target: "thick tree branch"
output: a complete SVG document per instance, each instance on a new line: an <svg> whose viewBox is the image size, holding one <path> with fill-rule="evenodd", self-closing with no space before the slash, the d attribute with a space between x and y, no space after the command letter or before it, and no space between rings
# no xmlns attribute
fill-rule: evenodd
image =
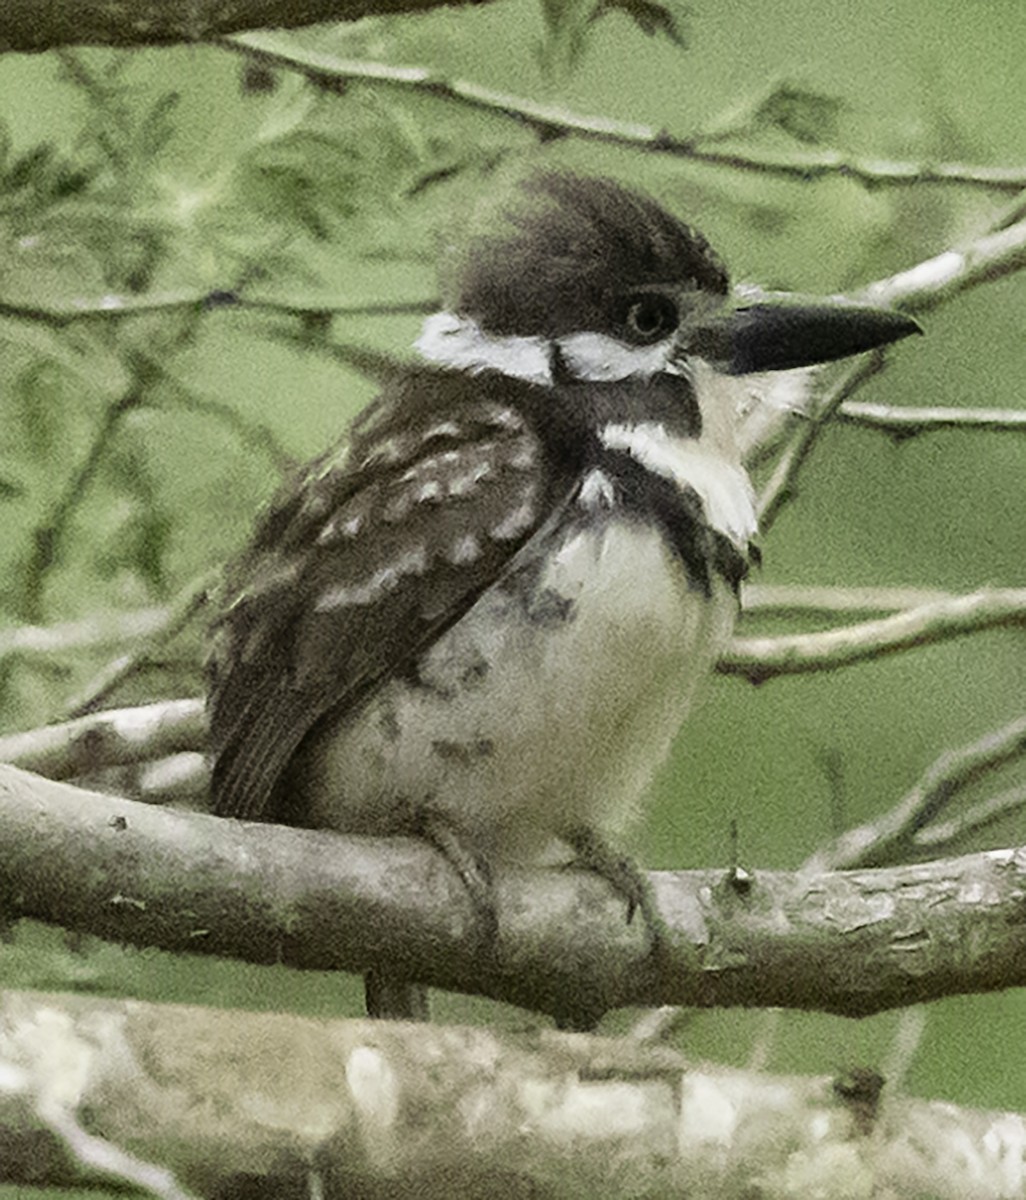
<svg viewBox="0 0 1026 1200"><path fill-rule="evenodd" d="M875 1073L856 1067L833 1078L768 1076L690 1062L669 1047L535 1029L526 1033L360 1020L324 1021L277 1013L233 1012L75 996L6 992L0 998L0 1139L5 1147L0 1178L16 1182L67 1177L60 1141L39 1114L40 1096L59 1097L69 1123L145 1159L171 1163L182 1183L206 1195L322 1196L329 1200L371 1195L422 1200L485 1200L493 1196L611 1200L629 1196L700 1196L707 1200L739 1200L753 1196L929 1196L936 1200L1022 1198L1026 1118L906 1098Z"/></svg>
<svg viewBox="0 0 1026 1200"><path fill-rule="evenodd" d="M496 880L499 933L495 948L482 948L472 903L452 868L427 844L411 839L361 839L284 827L257 825L162 809L80 790L6 767L0 769L0 902L6 910L129 943L311 968L362 971L382 964L429 985L489 996L562 1017L593 1017L622 1005L783 1006L858 1016L943 996L1026 985L1026 847L886 870L827 874L760 872L740 887L723 871L653 873L650 877L657 905L669 931L663 953L654 953L642 922L625 923L623 901L592 873L543 868L505 873Z"/></svg>
<svg viewBox="0 0 1026 1200"><path fill-rule="evenodd" d="M349 21L384 12L413 13L444 5L479 4L488 0L302 0L286 4L283 0L190 0L186 3L163 0L5 0L0 36L0 51L35 52L68 45L98 44L122 47L195 42L245 29L297 27L324 21Z"/></svg>

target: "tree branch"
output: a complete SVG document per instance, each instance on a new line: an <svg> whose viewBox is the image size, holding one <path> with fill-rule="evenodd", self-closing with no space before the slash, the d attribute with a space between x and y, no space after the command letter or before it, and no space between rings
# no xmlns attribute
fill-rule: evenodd
<svg viewBox="0 0 1026 1200"><path fill-rule="evenodd" d="M0 301L0 315L38 322L58 328L81 322L118 320L155 314L192 313L202 310L241 309L296 317L306 320L326 319L336 316L379 316L414 315L431 312L439 307L439 300L430 298L390 302L352 302L340 299L330 300L323 295L282 294L278 296L263 296L246 291L227 290L219 291L181 289L171 292L131 294L108 293L101 296L77 296L65 301L57 300L48 304Z"/></svg>
<svg viewBox="0 0 1026 1200"><path fill-rule="evenodd" d="M181 699L116 710L107 710L62 723L0 737L0 762L15 763L23 769L36 772L56 781L106 767L135 764L177 752L204 749L208 738L204 699Z"/></svg>
<svg viewBox="0 0 1026 1200"><path fill-rule="evenodd" d="M892 608L919 598L926 602L881 618L817 633L760 637L735 637L715 667L719 673L744 677L756 684L777 676L805 674L832 670L981 631L1026 623L1026 589L984 589L965 595L884 589L855 590L850 597L845 589L762 589L769 596L760 602L760 589L753 588L753 611L774 606L797 612ZM0 737L0 760L59 780L104 767L136 764L181 751L205 751L207 732L203 699L178 699L130 708L106 710L65 722ZM109 664L77 703L78 712L93 705L111 686L135 670L148 652L188 621L205 598L206 577L185 591L167 612L166 623L144 647ZM48 631L32 626L12 633L9 649L0 642L0 652L11 652L20 643L47 638ZM60 635L63 626L48 633Z"/></svg>
<svg viewBox="0 0 1026 1200"><path fill-rule="evenodd" d="M169 609L163 605L122 612L100 613L77 620L58 623L50 626L23 625L0 629L0 662L10 658L36 656L40 657L55 656L92 647L118 644L157 633L165 627L169 619Z"/></svg>
<svg viewBox="0 0 1026 1200"><path fill-rule="evenodd" d="M939 430L948 429L1006 432L1026 432L1026 409L972 408L934 406L910 407L848 401L838 407L836 418L839 422L889 434L897 439L904 439Z"/></svg>
<svg viewBox="0 0 1026 1200"><path fill-rule="evenodd" d="M926 312L983 283L994 281L1026 267L1026 218L984 234L959 248L949 249L902 272L871 283L853 295L852 300L899 308L911 313ZM758 500L759 528L764 536L794 493L797 477L812 451L825 424L867 380L882 370L886 360L881 352L875 352L841 369L809 418L782 455Z"/></svg>
<svg viewBox="0 0 1026 1200"><path fill-rule="evenodd" d="M735 637L715 667L720 673L741 675L757 684L777 676L814 673L831 670L983 630L1026 623L1026 589L983 589L966 595L950 597L886 617L817 633L763 637Z"/></svg>
<svg viewBox="0 0 1026 1200"><path fill-rule="evenodd" d="M0 52L37 52L68 45L97 44L123 47L177 43L193 43L243 29L296 27L325 21L349 21L384 12L414 13L443 5L480 4L488 0L304 0L298 4L272 0L191 0L187 3L170 3L160 0L5 0L3 28L0 34Z"/></svg>
<svg viewBox="0 0 1026 1200"><path fill-rule="evenodd" d="M1016 802L1022 804L1022 789L983 801L961 817L943 826L936 823L936 819L963 789L1001 767L1026 755L1026 718L1021 718L958 749L946 751L930 767L907 795L874 821L845 832L831 844L814 854L803 869L815 872L864 867L903 861L915 855L918 847L935 849L950 846L942 838L954 839L1012 810Z"/></svg>
<svg viewBox="0 0 1026 1200"><path fill-rule="evenodd" d="M623 1005L780 1006L859 1016L934 998L1026 984L1026 847L886 870L825 874L760 872L740 887L726 871L651 873L654 897L669 932L662 953L655 953L641 922L625 923L623 901L591 872L565 869L509 871L495 879L500 932L492 952L483 952L472 903L456 874L428 844L411 838L363 839L285 827L250 824L152 807L51 782L8 766L0 769L0 897L6 910L123 942L307 968L359 971L382 966L429 985L492 997L565 1018L591 1017Z"/></svg>
<svg viewBox="0 0 1026 1200"><path fill-rule="evenodd" d="M908 186L918 184L955 184L1013 193L1026 187L1026 167L1009 168L951 163L908 162L853 156L830 150L787 155L717 148L715 136L693 135L679 138L653 126L584 114L491 89L467 80L448 78L429 68L341 58L303 46L290 37L261 31L219 39L224 46L248 55L269 66L297 71L317 82L365 82L406 91L424 92L460 105L510 119L546 138L572 136L685 159L709 165L808 182L835 176L849 178L867 186Z"/></svg>
<svg viewBox="0 0 1026 1200"><path fill-rule="evenodd" d="M158 651L186 627L198 613L202 612L208 602L212 589L216 587L220 573L209 571L187 583L173 602L162 610L163 619L157 627L149 631L141 643L105 664L66 706L66 715L73 720L95 711L112 692L153 660ZM4 758L0 751L0 762Z"/></svg>
<svg viewBox="0 0 1026 1200"><path fill-rule="evenodd" d="M901 611L957 598L951 593L934 589L895 587L865 587L774 585L743 583L741 589L741 607L743 615L771 614L775 616L789 616L806 617L811 614L833 616Z"/></svg>
<svg viewBox="0 0 1026 1200"><path fill-rule="evenodd" d="M713 1200L763 1196L838 1195L839 1177L850 1195L927 1196L937 1200L996 1200L1016 1195L1026 1126L1024 1117L907 1098L871 1071L855 1068L834 1078L769 1076L690 1062L669 1047L535 1029L524 1032L360 1020L318 1020L286 1014L225 1011L78 996L7 992L0 995L0 1064L6 1085L0 1104L1 1179L38 1182L58 1176L64 1161L51 1129L39 1119L37 1096L58 1093L72 1118L149 1160L171 1162L182 1181L206 1195L323 1195L328 1200L367 1194L435 1200L496 1196L537 1197L701 1196Z"/></svg>

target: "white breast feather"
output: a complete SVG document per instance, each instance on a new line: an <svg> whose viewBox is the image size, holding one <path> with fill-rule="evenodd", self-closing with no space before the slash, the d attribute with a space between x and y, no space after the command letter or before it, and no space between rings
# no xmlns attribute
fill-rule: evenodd
<svg viewBox="0 0 1026 1200"><path fill-rule="evenodd" d="M657 530L614 519L569 533L537 577L534 599L551 604L552 620L527 615L520 584L493 588L427 652L419 667L420 686L395 678L343 730L322 741L308 757L305 786L331 778L330 793L321 784L315 820L343 831L384 835L401 831L412 810L428 808L447 816L491 858L519 861L552 860L554 840L570 827L584 825L615 836L632 815L685 717L695 692L730 633L736 602L726 586L717 580L712 601L689 587L684 570Z"/></svg>

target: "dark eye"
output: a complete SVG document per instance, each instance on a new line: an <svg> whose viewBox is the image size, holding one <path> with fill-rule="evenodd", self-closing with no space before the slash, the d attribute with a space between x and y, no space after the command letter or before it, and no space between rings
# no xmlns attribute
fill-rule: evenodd
<svg viewBox="0 0 1026 1200"><path fill-rule="evenodd" d="M668 336L677 328L679 317L677 306L669 297L656 293L644 293L627 297L624 303L622 323L624 339L638 345L647 345L658 341Z"/></svg>

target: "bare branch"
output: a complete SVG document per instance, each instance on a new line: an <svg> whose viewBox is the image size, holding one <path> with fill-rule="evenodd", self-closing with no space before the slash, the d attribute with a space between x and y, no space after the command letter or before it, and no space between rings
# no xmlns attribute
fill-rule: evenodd
<svg viewBox="0 0 1026 1200"><path fill-rule="evenodd" d="M90 793L6 767L0 769L0 896L6 910L129 943L309 968L360 971L381 966L432 986L490 996L562 1017L597 1014L623 1005L784 1006L859 1016L938 997L1026 984L1022 895L1026 889L1026 849L997 851L915 866L833 874L759 872L738 889L725 871L657 872L648 877L668 933L657 953L642 922L625 923L623 903L595 874L578 870L513 870L496 877L499 935L490 953L483 953L474 908L457 875L427 843L412 839L350 839L334 833L237 822Z"/></svg>
<svg viewBox="0 0 1026 1200"><path fill-rule="evenodd" d="M288 37L260 31L220 39L222 45L247 54L266 64L297 71L317 81L358 82L422 92L509 119L534 130L544 137L573 136L691 160L709 165L808 182L834 176L849 178L868 186L908 186L927 183L968 185L1004 192L1017 192L1026 186L1026 169L959 164L898 161L852 156L830 150L787 155L719 148L719 136L674 137L663 128L582 114L491 89L466 80L448 78L429 68L398 66L379 62L345 59L300 45Z"/></svg>
<svg viewBox="0 0 1026 1200"><path fill-rule="evenodd" d="M52 1103L36 1103L35 1108L42 1124L53 1133L70 1153L74 1161L82 1167L135 1189L139 1189L160 1200L199 1200L194 1194L183 1189L170 1171L130 1154L120 1146L86 1131L69 1109Z"/></svg>
<svg viewBox="0 0 1026 1200"><path fill-rule="evenodd" d="M105 711L64 723L0 737L0 762L12 763L54 779L65 779L104 767L134 764L177 752L204 748L207 734L205 707L203 699L182 699L125 709Z"/></svg>
<svg viewBox="0 0 1026 1200"><path fill-rule="evenodd" d="M987 797L973 805L957 817L944 822L933 823L916 831L912 839L917 850L926 855L949 852L953 846L964 839L977 834L1007 817L1021 815L1026 809L1026 788L1011 788L997 795Z"/></svg>
<svg viewBox="0 0 1026 1200"><path fill-rule="evenodd" d="M174 637L207 605L211 589L216 585L220 572L207 572L188 584L164 611L162 623L151 631L144 642L106 664L67 706L68 718L82 717L95 710L117 687L137 673Z"/></svg>
<svg viewBox="0 0 1026 1200"><path fill-rule="evenodd" d="M960 249L950 249L907 270L871 283L852 296L855 300L899 308L912 313L925 312L980 284L997 280L1026 266L1026 219L974 239ZM765 534L794 493L797 477L815 445L824 425L866 381L882 369L886 360L879 351L842 368L808 420L800 427L780 459L758 502L760 531Z"/></svg>
<svg viewBox="0 0 1026 1200"><path fill-rule="evenodd" d="M196 42L243 29L296 27L326 21L349 21L384 12L418 12L442 5L479 4L488 0L305 0L301 5L270 0L191 0L187 3L170 3L160 0L5 0L3 29L0 38L0 51L37 52L68 45L98 44L124 47Z"/></svg>
<svg viewBox="0 0 1026 1200"><path fill-rule="evenodd" d="M182 289L170 292L133 294L108 293L101 296L80 296L47 304L0 301L0 315L39 322L58 328L83 321L109 321L162 313L212 311L228 308L249 310L309 319L343 316L378 316L411 315L430 312L440 306L435 298L389 302L352 302L344 300L329 300L322 294L266 296L233 290L211 292Z"/></svg>
<svg viewBox="0 0 1026 1200"><path fill-rule="evenodd" d="M876 351L840 368L833 383L819 399L814 413L798 427L790 443L781 455L769 479L758 499L757 508L760 533L765 537L781 510L794 498L798 475L811 454L826 423L836 410L868 380L883 370L885 360L882 352Z"/></svg>
<svg viewBox="0 0 1026 1200"><path fill-rule="evenodd" d="M1026 264L1026 219L994 232L988 232L970 241L960 248L947 250L904 271L870 284L856 293L855 298L870 303L894 306L911 313L926 312L983 283L990 283L1022 269Z"/></svg>
<svg viewBox="0 0 1026 1200"><path fill-rule="evenodd" d="M84 649L122 643L156 633L168 622L169 610L166 606L155 606L120 613L98 614L81 619L48 626L24 625L0 630L0 660L16 657L41 656L55 656Z"/></svg>
<svg viewBox="0 0 1026 1200"><path fill-rule="evenodd" d="M618 1198L628 1195L717 1197L838 1195L839 1172L861 1195L930 1196L937 1200L996 1200L1013 1195L1009 1181L1020 1160L1026 1129L1024 1117L911 1099L868 1070L829 1077L763 1076L731 1068L694 1064L671 1047L536 1029L519 1031L360 1020L320 1020L287 1014L228 1011L81 996L7 992L0 997L0 1057L26 1084L0 1111L0 1137L5 1147L2 1175L19 1162L50 1165L55 1159L28 1097L68 1084L64 1063L80 1064L74 1099L77 1118L153 1160L172 1159L180 1176L210 1195L236 1195L242 1178L251 1192L269 1196L320 1195L306 1190L311 1179L332 1181L329 1196L378 1195L434 1200L487 1195ZM51 1180L44 1168L32 1181Z"/></svg>
<svg viewBox="0 0 1026 1200"><path fill-rule="evenodd" d="M821 871L853 868L900 861L915 856L917 836L925 833L955 796L969 785L1026 753L1026 718L1021 718L998 730L990 732L976 741L958 749L945 752L931 766L912 790L877 820L846 832L832 843L812 856L805 865L804 871ZM988 819L987 810L978 806L949 830L953 838L965 832L965 821L979 825ZM992 808L998 800L1007 808L1014 802L1009 796L989 801ZM932 840L927 836L922 846L929 846Z"/></svg>
<svg viewBox="0 0 1026 1200"><path fill-rule="evenodd" d="M1026 623L1026 589L983 589L963 596L954 596L882 618L818 633L764 637L735 637L716 667L720 673L741 675L758 684L773 677L826 671L983 630Z"/></svg>
<svg viewBox="0 0 1026 1200"><path fill-rule="evenodd" d="M744 584L741 589L741 607L744 614L771 614L775 616L841 615L894 612L954 599L954 594L940 590L894 587L860 587Z"/></svg>
<svg viewBox="0 0 1026 1200"><path fill-rule="evenodd" d="M848 401L838 407L836 418L839 422L881 432L903 439L939 430L950 429L1007 432L1026 432L1026 409L970 408L936 406L906 407Z"/></svg>
<svg viewBox="0 0 1026 1200"><path fill-rule="evenodd" d="M120 423L141 401L140 389L134 388L108 406L94 431L90 445L81 462L68 479L56 501L31 534L32 547L24 567L23 614L33 621L38 621L42 615L44 589L48 573L58 559L61 547L73 517L97 473Z"/></svg>

